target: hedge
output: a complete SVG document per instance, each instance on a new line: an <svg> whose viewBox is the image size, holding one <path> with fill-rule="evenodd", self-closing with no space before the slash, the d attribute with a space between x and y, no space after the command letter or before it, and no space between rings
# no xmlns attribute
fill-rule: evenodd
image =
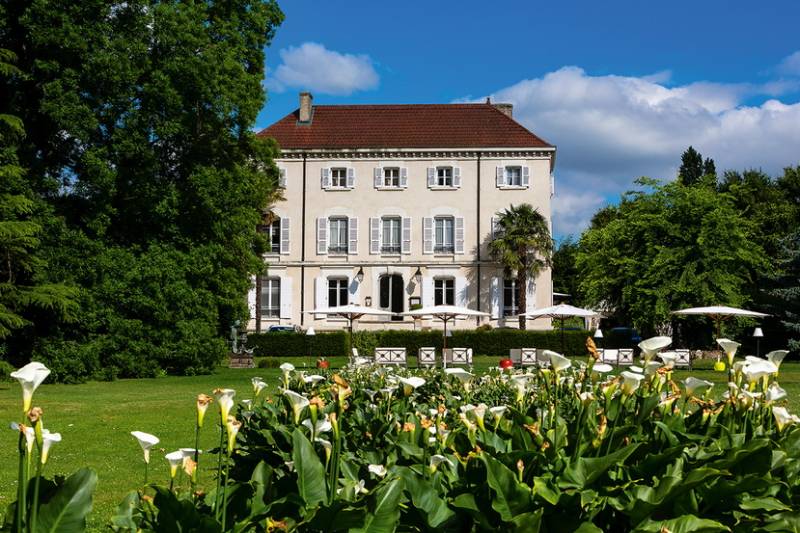
<svg viewBox="0 0 800 533"><path fill-rule="evenodd" d="M492 330L454 330L447 344L452 347L470 347L476 355L507 356L511 348L542 348L562 352L561 331L496 329ZM284 332L253 334L248 335L248 347L254 349L254 356L269 356L285 357L306 355L332 357L349 355L347 333L343 331L306 336L302 333ZM409 355L416 355L420 347L431 346L442 349L442 330L415 331L397 330L381 330L377 331L359 331L354 334L354 345L362 355L371 355L376 347L405 347ZM586 354L585 341L592 333L588 331L564 331L564 351L571 356L581 356Z"/></svg>

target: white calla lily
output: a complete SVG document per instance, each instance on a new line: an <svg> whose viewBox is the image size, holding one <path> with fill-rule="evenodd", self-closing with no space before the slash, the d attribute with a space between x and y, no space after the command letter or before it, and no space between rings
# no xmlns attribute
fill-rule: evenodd
<svg viewBox="0 0 800 533"><path fill-rule="evenodd" d="M625 371L619 375L623 378L622 389L623 394L628 395L634 394L636 390L640 387L641 383L644 378L643 374Z"/></svg>
<svg viewBox="0 0 800 533"><path fill-rule="evenodd" d="M41 454L40 458L42 466L48 461L50 447L57 442L61 442L62 438L60 433L52 433L46 429L42 429L42 437Z"/></svg>
<svg viewBox="0 0 800 533"><path fill-rule="evenodd" d="M463 383L470 381L473 376L470 372L460 367L453 367L444 369L444 373L450 376L453 376Z"/></svg>
<svg viewBox="0 0 800 533"><path fill-rule="evenodd" d="M784 428L788 425L796 424L800 422L800 418L795 415L790 414L785 407L773 406L772 411L779 431L783 431Z"/></svg>
<svg viewBox="0 0 800 533"><path fill-rule="evenodd" d="M756 362L751 362L744 367L743 372L749 383L754 383L767 377L770 375L778 372L778 367L770 361L764 360L763 359Z"/></svg>
<svg viewBox="0 0 800 533"><path fill-rule="evenodd" d="M638 346L641 350L643 359L647 362L651 361L659 351L673 343L671 337L665 336L656 336L644 340L639 343Z"/></svg>
<svg viewBox="0 0 800 533"><path fill-rule="evenodd" d="M180 450L176 450L165 455L165 459L168 461L170 468L170 477L173 478L176 476L178 469L183 465L184 455Z"/></svg>
<svg viewBox="0 0 800 533"><path fill-rule="evenodd" d="M310 405L309 399L302 395L292 390L284 390L283 395L288 398L294 415L295 423L299 423L301 414L304 408Z"/></svg>
<svg viewBox="0 0 800 533"><path fill-rule="evenodd" d="M737 351L741 344L726 338L721 338L716 340L717 344L721 347L726 356L729 368L732 367L734 358Z"/></svg>
<svg viewBox="0 0 800 533"><path fill-rule="evenodd" d="M408 378L399 378L399 382L403 384L404 393L406 396L410 395L412 391L422 386L426 383L426 379L417 376L413 376Z"/></svg>
<svg viewBox="0 0 800 533"><path fill-rule="evenodd" d="M453 463L450 459L440 454L436 454L431 456L429 465L431 470L436 470L442 463L446 463L452 467Z"/></svg>
<svg viewBox="0 0 800 533"><path fill-rule="evenodd" d="M765 399L769 402L774 402L779 401L786 398L787 394L786 390L781 387L776 383L772 383L768 388L765 395Z"/></svg>
<svg viewBox="0 0 800 533"><path fill-rule="evenodd" d="M295 366L292 364L288 362L284 362L279 367L282 372L282 373L287 374L292 372L295 370Z"/></svg>
<svg viewBox="0 0 800 533"><path fill-rule="evenodd" d="M332 431L332 425L327 415L322 419L318 419L316 423L312 423L311 419L306 419L302 421L302 425L306 427L316 436L322 433L326 433Z"/></svg>
<svg viewBox="0 0 800 533"><path fill-rule="evenodd" d="M643 368L639 366L635 365L631 365L630 367L629 365L629 371L641 374L644 372Z"/></svg>
<svg viewBox="0 0 800 533"><path fill-rule="evenodd" d="M224 389L218 388L213 391L215 398L218 403L220 408L221 420L226 421L234 404L234 398L236 391L232 389Z"/></svg>
<svg viewBox="0 0 800 533"><path fill-rule="evenodd" d="M374 475L382 478L386 476L388 472L384 465L376 464L368 464L368 471Z"/></svg>
<svg viewBox="0 0 800 533"><path fill-rule="evenodd" d="M774 364L779 370L783 360L789 352L788 350L775 350L766 354L766 359Z"/></svg>
<svg viewBox="0 0 800 533"><path fill-rule="evenodd" d="M262 391L267 387L267 383L260 377L251 377L251 383L253 387L254 395L257 398Z"/></svg>
<svg viewBox="0 0 800 533"><path fill-rule="evenodd" d="M613 367L610 365L606 363L595 363L592 367L592 371L595 372L603 374L606 373L613 371Z"/></svg>
<svg viewBox="0 0 800 533"><path fill-rule="evenodd" d="M150 448L160 442L158 438L151 434L139 431L132 431L131 435L136 438L143 451L144 457L144 461L149 464L150 456Z"/></svg>
<svg viewBox="0 0 800 533"><path fill-rule="evenodd" d="M24 427L24 436L26 440L26 445L28 456L32 453L36 438L34 428L29 426L21 426ZM11 429L18 433L20 432L20 426L17 422L13 422L9 425Z"/></svg>
<svg viewBox="0 0 800 533"><path fill-rule="evenodd" d="M566 357L561 354L554 351L548 350L544 350L543 355L549 358L552 368L557 372L565 370L571 366L571 361Z"/></svg>
<svg viewBox="0 0 800 533"><path fill-rule="evenodd" d="M662 352L657 355L663 362L663 366L668 369L673 369L676 362L678 358L678 353L671 351L666 352Z"/></svg>
<svg viewBox="0 0 800 533"><path fill-rule="evenodd" d="M657 361L650 361L646 363L644 370L644 375L649 376L655 374L659 369L663 367L667 368L671 368Z"/></svg>
<svg viewBox="0 0 800 533"><path fill-rule="evenodd" d="M687 396L693 396L696 392L701 393L713 386L712 382L694 377L695 376L690 376L683 381Z"/></svg>
<svg viewBox="0 0 800 533"><path fill-rule="evenodd" d="M22 387L23 395L23 412L26 413L30 410L34 392L49 375L51 371L43 364L38 362L31 362L21 368L9 374L10 376L18 381Z"/></svg>
<svg viewBox="0 0 800 533"><path fill-rule="evenodd" d="M501 419L506 411L507 411L508 407L504 405L494 406L488 409L490 413L491 413L497 423Z"/></svg>
<svg viewBox="0 0 800 533"><path fill-rule="evenodd" d="M304 376L303 379L304 383L309 384L315 385L320 382L325 381L326 377L319 375L314 375Z"/></svg>

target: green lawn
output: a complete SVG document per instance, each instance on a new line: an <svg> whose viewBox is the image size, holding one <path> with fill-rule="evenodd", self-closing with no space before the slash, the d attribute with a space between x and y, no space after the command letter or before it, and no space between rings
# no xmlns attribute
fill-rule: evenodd
<svg viewBox="0 0 800 533"><path fill-rule="evenodd" d="M276 369L220 369L215 375L204 376L94 382L80 385L42 385L34 397L34 404L44 408L45 427L62 434L63 441L53 446L46 472L48 477L54 473L70 473L82 466L90 466L98 472L99 480L91 522L91 529L102 529L124 495L141 484L143 475L141 450L129 431L139 430L155 434L162 441L152 453L150 481L167 482L168 472L163 453L182 447L192 447L195 415L195 396L202 392L209 394L216 387L237 389L237 399L252 398L250 378L259 375L275 388L279 382L280 371ZM8 429L0 433L0 509L4 509L15 496L16 478L16 434ZM18 420L21 406L21 394L19 384L2 382L0 386L0 420ZM782 366L781 383L789 394L791 411L800 412L800 363L787 363ZM217 437L213 423L216 419L211 415L201 438L201 450L216 447ZM693 375L719 382L725 381L725 374L706 369L695 369ZM475 357L476 370L480 371L497 364L497 357ZM200 484L214 483L204 466L210 466L214 459L201 459ZM305 363L311 367L312 359L293 358L292 362L299 368ZM677 377L682 380L688 372L679 372ZM332 368L344 361L333 359Z"/></svg>

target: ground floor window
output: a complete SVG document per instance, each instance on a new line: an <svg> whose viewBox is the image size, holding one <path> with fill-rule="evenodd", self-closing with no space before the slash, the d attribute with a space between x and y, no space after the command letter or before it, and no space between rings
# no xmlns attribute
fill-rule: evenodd
<svg viewBox="0 0 800 533"><path fill-rule="evenodd" d="M335 307L344 306L348 305L348 282L347 278L329 278L328 283L328 307Z"/></svg>
<svg viewBox="0 0 800 533"><path fill-rule="evenodd" d="M517 315L519 312L518 302L517 281L516 279L504 279L503 290L503 316L510 316Z"/></svg>
<svg viewBox="0 0 800 533"><path fill-rule="evenodd" d="M455 305L455 297L454 278L436 278L434 281L434 305Z"/></svg>
<svg viewBox="0 0 800 533"><path fill-rule="evenodd" d="M260 306L262 318L278 318L280 313L280 278L271 277L262 279L261 290L261 297Z"/></svg>

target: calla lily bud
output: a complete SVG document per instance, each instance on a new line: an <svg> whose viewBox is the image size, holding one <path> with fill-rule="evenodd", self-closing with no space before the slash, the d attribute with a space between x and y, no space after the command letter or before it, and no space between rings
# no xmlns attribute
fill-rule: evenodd
<svg viewBox="0 0 800 533"><path fill-rule="evenodd" d="M238 421L232 416L229 416L226 424L228 439L228 454L230 455L235 447L236 437L242 424Z"/></svg>
<svg viewBox="0 0 800 533"><path fill-rule="evenodd" d="M265 383L261 377L254 377L250 380L253 387L254 395L257 398L259 395L267 386L266 381Z"/></svg>
<svg viewBox="0 0 800 533"><path fill-rule="evenodd" d="M209 405L212 403L213 399L212 397L202 393L197 396L196 408L197 406L197 426L201 428L203 425L205 415Z"/></svg>

